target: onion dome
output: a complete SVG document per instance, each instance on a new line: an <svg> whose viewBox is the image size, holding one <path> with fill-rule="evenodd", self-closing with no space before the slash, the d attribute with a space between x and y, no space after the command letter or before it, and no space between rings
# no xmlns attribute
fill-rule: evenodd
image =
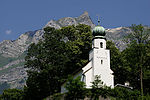
<svg viewBox="0 0 150 100"><path fill-rule="evenodd" d="M104 37L106 35L104 27L100 26L100 18L98 16L98 26L95 27L92 32L93 34L93 36L100 36Z"/></svg>
<svg viewBox="0 0 150 100"><path fill-rule="evenodd" d="M104 27L103 27L99 25L97 26L93 29L93 33L92 31L93 36L105 36L106 35Z"/></svg>

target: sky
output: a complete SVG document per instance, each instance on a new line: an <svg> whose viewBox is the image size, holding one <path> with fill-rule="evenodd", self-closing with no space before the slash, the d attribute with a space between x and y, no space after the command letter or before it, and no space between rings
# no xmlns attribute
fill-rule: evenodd
<svg viewBox="0 0 150 100"><path fill-rule="evenodd" d="M95 24L97 24L97 15L101 16L100 17L101 25L105 28L111 28L131 26L133 24L141 24L150 26L150 0L0 0L0 42L4 40L13 40L17 39L20 35L28 31L32 31L40 29L52 19L57 20L64 17L77 17L81 15L86 10L94 23Z"/></svg>

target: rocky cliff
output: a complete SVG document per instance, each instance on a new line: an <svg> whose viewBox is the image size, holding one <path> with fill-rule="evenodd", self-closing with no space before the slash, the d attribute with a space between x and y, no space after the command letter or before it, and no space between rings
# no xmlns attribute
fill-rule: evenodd
<svg viewBox="0 0 150 100"><path fill-rule="evenodd" d="M17 39L13 41L9 40L5 40L0 43L0 91L2 90L4 85L5 85L5 88L19 88L23 87L24 84L25 86L25 81L27 77L26 69L22 66L24 66L24 58L26 54L26 51L28 47L31 43L37 43L41 38L42 40L43 32L44 34L43 28L48 26L53 27L58 29L59 28L70 25L84 24L89 25L93 28L95 26L92 21L88 14L88 12L84 12L81 16L74 18L70 17L66 17L58 20L57 21L53 20L50 20L42 29L34 31L30 31L23 34ZM125 46L125 44L122 40L125 35L131 32L131 31L129 28L125 27L121 27L117 28L111 29L106 29L107 36L106 34L107 40L111 40L116 43L116 46L121 50L123 50Z"/></svg>

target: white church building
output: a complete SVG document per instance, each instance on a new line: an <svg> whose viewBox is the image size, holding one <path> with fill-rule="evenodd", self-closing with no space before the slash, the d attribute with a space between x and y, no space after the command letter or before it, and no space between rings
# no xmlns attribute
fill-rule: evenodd
<svg viewBox="0 0 150 100"><path fill-rule="evenodd" d="M110 88L114 88L114 77L113 72L110 68L110 50L106 49L106 41L105 34L106 36L105 29L101 26L99 25L95 27L92 32L93 36L92 45L92 49L89 53L89 60L88 64L75 73L74 78L79 77L77 76L81 76L81 81L85 82L86 88L91 88L92 84L91 82L93 82L96 75L100 76L100 80L107 86L112 87ZM61 87L61 93L67 92L66 91L66 90L64 86L66 85L64 83Z"/></svg>

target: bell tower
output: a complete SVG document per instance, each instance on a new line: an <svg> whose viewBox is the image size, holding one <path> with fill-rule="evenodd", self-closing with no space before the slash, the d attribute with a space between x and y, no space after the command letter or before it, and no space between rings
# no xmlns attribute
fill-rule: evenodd
<svg viewBox="0 0 150 100"><path fill-rule="evenodd" d="M113 72L110 68L110 50L106 49L106 40L105 35L106 35L104 27L100 26L99 22L101 21L98 21L98 26L95 27L92 32L93 36L92 45L92 50L90 52L89 56L89 60L92 61L92 71L93 79L92 79L94 82L94 78L96 75L100 75L100 78L103 83L107 86L110 86L112 89L114 86L114 79Z"/></svg>

